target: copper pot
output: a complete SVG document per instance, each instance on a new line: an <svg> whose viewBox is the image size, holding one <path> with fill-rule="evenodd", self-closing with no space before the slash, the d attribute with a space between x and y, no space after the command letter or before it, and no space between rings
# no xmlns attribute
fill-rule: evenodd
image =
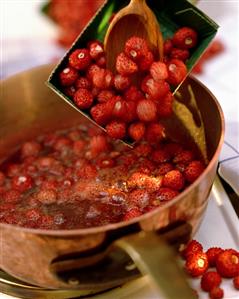
<svg viewBox="0 0 239 299"><path fill-rule="evenodd" d="M126 276L119 277L115 275L108 280L101 276L101 282L97 279L82 280L79 284L71 280L63 279L59 272L73 268L83 268L84 274L94 262L98 263L104 257L114 250L122 249L128 253L143 274L148 273L157 287L170 298L194 298L175 262L173 248L168 246L162 239L157 232L161 230L168 231L167 238L176 241L187 232L187 237L192 237L199 226L208 203L208 197L216 172L218 157L222 146L224 134L224 121L221 109L214 96L203 84L191 77L186 80L180 89L181 101L192 106L188 85L195 95L196 102L201 119L204 125L209 163L203 174L189 187L173 200L155 210L130 221L111 224L101 227L70 230L52 230L30 229L0 223L1 251L0 268L17 278L37 286L54 289L91 288L103 289L117 285L124 282ZM46 65L19 74L7 79L1 83L2 95L0 103L0 161L3 161L5 157L15 151L22 142L43 133L88 121L76 111L59 99L44 83L53 67L52 65ZM171 122L168 126L169 134L179 136L181 122ZM190 138L197 140L197 120L194 125L196 131L191 134L183 134L179 138L190 142ZM174 225L174 231L166 228ZM164 261L164 267L158 266Z"/></svg>

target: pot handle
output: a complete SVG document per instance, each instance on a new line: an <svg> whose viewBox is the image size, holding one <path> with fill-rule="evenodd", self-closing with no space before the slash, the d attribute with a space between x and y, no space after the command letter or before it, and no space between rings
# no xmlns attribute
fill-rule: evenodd
<svg viewBox="0 0 239 299"><path fill-rule="evenodd" d="M192 299L197 298L193 289L189 286L186 275L183 270L178 264L176 260L176 254L172 247L167 244L159 235L157 232L149 231L151 232L142 231L136 234L127 236L115 241L114 245L121 248L123 250L130 256L142 274L148 274L154 286L158 289L159 293L163 295L168 299Z"/></svg>

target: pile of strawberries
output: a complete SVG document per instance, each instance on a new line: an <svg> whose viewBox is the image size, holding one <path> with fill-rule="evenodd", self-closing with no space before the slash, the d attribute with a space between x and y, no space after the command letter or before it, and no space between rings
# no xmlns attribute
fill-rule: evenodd
<svg viewBox="0 0 239 299"><path fill-rule="evenodd" d="M223 249L219 247L215 247L209 248L205 253L203 250L203 246L199 242L195 240L191 240L181 252L183 258L186 260L185 265L186 272L192 277L201 277L201 288L206 292L208 292L211 299L219 299L223 298L224 294L223 290L220 286L222 282L222 278L233 278L233 284L236 289L239 289L239 252L233 249ZM211 270L208 268L216 268Z"/></svg>
<svg viewBox="0 0 239 299"><path fill-rule="evenodd" d="M176 87L184 79L187 74L187 68L184 62L188 58L190 54L189 50L196 46L198 38L196 31L187 27L183 27L176 31L172 39L165 41L164 48L164 62L160 61L156 61L153 53L149 48L146 40L137 36L133 36L126 41L124 51L117 56L115 64L116 74L106 68L106 58L102 43L99 41L90 41L86 48L76 49L69 56L67 65L59 74L59 82L64 93L73 100L74 104L93 119L98 125L103 126L110 137L118 139L126 139L132 142L142 140L145 136L155 134L155 127L160 126L159 122L161 118L169 117L172 112L173 96L171 91L171 87ZM160 131L161 126L156 131ZM142 78L137 80L134 78Z"/></svg>

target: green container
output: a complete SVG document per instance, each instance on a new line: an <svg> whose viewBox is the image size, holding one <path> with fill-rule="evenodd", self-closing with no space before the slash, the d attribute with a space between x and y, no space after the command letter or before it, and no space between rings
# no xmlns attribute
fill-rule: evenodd
<svg viewBox="0 0 239 299"><path fill-rule="evenodd" d="M160 25L160 27L164 39L172 37L175 31L180 27L187 26L195 29L199 35L199 41L196 47L190 51L190 57L186 63L189 73L192 69L212 40L216 34L219 26L205 14L192 4L185 0L148 0L147 2L148 6L152 9L155 14ZM96 39L100 40L103 42L105 34L109 25L109 21L113 13L115 13L127 5L130 1L108 0L104 4L97 12L75 41L51 74L46 84L51 88L70 105L90 119L97 125L91 118L89 113L86 111L82 111L76 106L71 98L65 95L59 83L58 75L60 71L66 67L69 55L76 49L85 47L88 41ZM176 86L172 91L176 92L179 86Z"/></svg>

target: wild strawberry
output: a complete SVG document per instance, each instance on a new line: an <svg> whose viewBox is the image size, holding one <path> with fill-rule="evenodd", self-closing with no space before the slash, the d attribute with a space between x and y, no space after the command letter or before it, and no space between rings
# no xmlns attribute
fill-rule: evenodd
<svg viewBox="0 0 239 299"><path fill-rule="evenodd" d="M10 190L6 191L3 195L3 198L6 203L9 203L14 204L20 201L21 199L21 193L17 190Z"/></svg>
<svg viewBox="0 0 239 299"><path fill-rule="evenodd" d="M109 100L115 96L114 92L110 90L106 90L108 89L104 90L101 90L97 97L97 99L100 103L104 103L109 101Z"/></svg>
<svg viewBox="0 0 239 299"><path fill-rule="evenodd" d="M98 136L93 136L90 140L90 150L94 153L99 154L99 153L108 151L109 147L109 144L107 140L106 136L102 135L96 135Z"/></svg>
<svg viewBox="0 0 239 299"><path fill-rule="evenodd" d="M190 55L189 50L185 49L174 48L171 50L170 57L171 59L175 59L173 58L181 60L184 62L188 59Z"/></svg>
<svg viewBox="0 0 239 299"><path fill-rule="evenodd" d="M172 170L174 169L172 168L174 168L172 164L168 162L162 162L164 163L159 163L157 166L156 171L155 169L155 174L159 176L160 175L164 175L168 172Z"/></svg>
<svg viewBox="0 0 239 299"><path fill-rule="evenodd" d="M123 120L124 120L124 118L127 114L127 102L124 100L123 100L121 96L115 96L114 101L112 112L112 115L114 119L117 118Z"/></svg>
<svg viewBox="0 0 239 299"><path fill-rule="evenodd" d="M146 174L141 173L137 172L134 172L129 178L127 181L127 184L130 189L138 188L141 189L145 189L149 192L153 192L158 191L162 184L162 178L160 177L153 177Z"/></svg>
<svg viewBox="0 0 239 299"><path fill-rule="evenodd" d="M98 59L97 58L96 63L99 67L104 68L106 67L106 57L107 56L103 55Z"/></svg>
<svg viewBox="0 0 239 299"><path fill-rule="evenodd" d="M159 62L153 62L150 68L150 73L153 79L158 82L158 81L161 82L161 80L166 80L168 77L168 72L166 64L162 62L158 61Z"/></svg>
<svg viewBox="0 0 239 299"><path fill-rule="evenodd" d="M142 216L142 212L138 209L140 208L135 207L130 209L125 213L125 214L123 218L124 221L127 221L140 216L141 214Z"/></svg>
<svg viewBox="0 0 239 299"><path fill-rule="evenodd" d="M112 158L108 158L104 157L102 159L101 157L98 161L97 159L97 163L98 167L102 169L103 168L111 168L115 166L115 162Z"/></svg>
<svg viewBox="0 0 239 299"><path fill-rule="evenodd" d="M32 210L27 210L25 214L26 218L29 220L34 221L38 220L41 216L41 214L39 210L37 209L30 209Z"/></svg>
<svg viewBox="0 0 239 299"><path fill-rule="evenodd" d="M210 292L209 295L211 299L219 299L223 298L224 294L224 293L223 289L218 287L214 287Z"/></svg>
<svg viewBox="0 0 239 299"><path fill-rule="evenodd" d="M161 98L165 96L170 90L169 84L163 80L159 81L156 82L152 77L148 76L146 76L143 80L141 84L141 89L147 94L146 97L151 100L157 101Z"/></svg>
<svg viewBox="0 0 239 299"><path fill-rule="evenodd" d="M145 136L146 141L150 143L151 144L155 143L156 144L162 140L165 136L165 128L159 123L151 123L147 126Z"/></svg>
<svg viewBox="0 0 239 299"><path fill-rule="evenodd" d="M90 54L88 49L78 49L76 50L70 54L69 58L69 62L70 66L78 70L83 70L87 68L90 64L91 60Z"/></svg>
<svg viewBox="0 0 239 299"><path fill-rule="evenodd" d="M117 74L114 79L114 85L116 89L121 91L126 89L130 86L131 82L129 77L120 75L121 74Z"/></svg>
<svg viewBox="0 0 239 299"><path fill-rule="evenodd" d="M81 109L86 109L90 107L93 103L93 98L92 93L88 90L83 88L79 88L74 95L73 99L75 104Z"/></svg>
<svg viewBox="0 0 239 299"><path fill-rule="evenodd" d="M166 39L164 42L164 56L167 55L169 55L171 51L173 48L173 44L171 39Z"/></svg>
<svg viewBox="0 0 239 299"><path fill-rule="evenodd" d="M127 40L125 44L125 49L124 49L127 56L133 60L136 61L141 57L145 55L149 50L148 47L147 42L145 39L135 36L133 36Z"/></svg>
<svg viewBox="0 0 239 299"><path fill-rule="evenodd" d="M135 62L134 62L123 53L121 53L117 56L116 61L116 69L118 73L124 76L127 76L136 73L138 70L138 68Z"/></svg>
<svg viewBox="0 0 239 299"><path fill-rule="evenodd" d="M44 190L40 190L37 194L36 192L36 197L38 201L39 201L43 204L47 204L46 205L55 203L57 199L57 194L55 190L50 189L46 189Z"/></svg>
<svg viewBox="0 0 239 299"><path fill-rule="evenodd" d="M152 152L151 157L152 161L153 161L157 163L162 163L166 162L170 160L170 157L168 153L163 149L157 149Z"/></svg>
<svg viewBox="0 0 239 299"><path fill-rule="evenodd" d="M94 86L91 90L91 91L93 98L97 98L100 92L100 89Z"/></svg>
<svg viewBox="0 0 239 299"><path fill-rule="evenodd" d="M152 100L142 99L143 100L139 100L137 104L136 112L139 119L144 122L150 122L156 120L157 113L157 109L156 105Z"/></svg>
<svg viewBox="0 0 239 299"><path fill-rule="evenodd" d="M239 276L235 276L237 277L234 277L233 282L233 284L236 290L237 288L239 291Z"/></svg>
<svg viewBox="0 0 239 299"><path fill-rule="evenodd" d="M111 115L111 111L109 111L107 104L108 103L101 103L97 104L91 108L90 113L93 119L97 124L101 125L105 125L110 119Z"/></svg>
<svg viewBox="0 0 239 299"><path fill-rule="evenodd" d="M224 249L217 247L211 247L213 248L209 248L206 252L208 258L209 266L211 267L215 267L216 263L217 256L224 251L222 250Z"/></svg>
<svg viewBox="0 0 239 299"><path fill-rule="evenodd" d="M73 141L77 141L77 140L81 139L81 134L82 134L80 130L76 129L74 129L70 131L67 135L68 138Z"/></svg>
<svg viewBox="0 0 239 299"><path fill-rule="evenodd" d="M207 292L211 291L214 287L218 287L221 284L222 280L220 275L215 271L209 271L205 273L204 273L201 279L201 287L203 290Z"/></svg>
<svg viewBox="0 0 239 299"><path fill-rule="evenodd" d="M194 153L192 151L188 150L184 150L180 152L178 152L173 159L173 162L176 163L184 163L186 164L191 162L194 158Z"/></svg>
<svg viewBox="0 0 239 299"><path fill-rule="evenodd" d="M172 142L166 142L168 143L164 144L163 148L167 151L171 158L172 157L173 157L179 153L183 150L182 145L178 144L180 143Z"/></svg>
<svg viewBox="0 0 239 299"><path fill-rule="evenodd" d="M56 141L53 147L55 149L53 150L59 151L63 151L70 148L72 144L72 142L69 138L65 137L59 137Z"/></svg>
<svg viewBox="0 0 239 299"><path fill-rule="evenodd" d="M136 206L140 208L142 208L146 207L149 203L150 196L148 192L146 190L142 190L138 189L137 190L133 190L129 195L128 200L130 205L132 205Z"/></svg>
<svg viewBox="0 0 239 299"><path fill-rule="evenodd" d="M33 184L33 180L32 180L31 176L27 175L19 175L21 176L17 176L13 177L11 182L12 188L21 192L24 192L29 189L32 188Z"/></svg>
<svg viewBox="0 0 239 299"><path fill-rule="evenodd" d="M136 110L137 106L136 102L130 101L126 101L127 113L124 115L123 120L127 123L129 123L135 121L137 119L137 115Z"/></svg>
<svg viewBox="0 0 239 299"><path fill-rule="evenodd" d="M199 160L195 160L191 162L190 162L186 168L184 172L184 175L187 181L191 183L195 181L200 175L204 170L205 168L204 164L200 161Z"/></svg>
<svg viewBox="0 0 239 299"><path fill-rule="evenodd" d="M142 93L136 86L133 85L131 86L126 90L124 94L124 98L128 101L134 101L136 102L144 97Z"/></svg>
<svg viewBox="0 0 239 299"><path fill-rule="evenodd" d="M67 67L60 72L59 76L60 82L62 86L69 86L73 85L76 80L78 77L78 71L71 67Z"/></svg>
<svg viewBox="0 0 239 299"><path fill-rule="evenodd" d="M208 267L208 261L207 256L205 253L201 252L196 252L193 254L189 255L186 261L186 262L185 266L187 273L193 277L197 277L203 274L207 271Z"/></svg>
<svg viewBox="0 0 239 299"><path fill-rule="evenodd" d="M111 71L104 69L100 69L95 71L92 77L92 81L95 87L99 88L100 89L107 89L111 87L113 85L114 79L113 73Z"/></svg>
<svg viewBox="0 0 239 299"><path fill-rule="evenodd" d="M159 118L160 117L168 117L172 114L173 110L173 100L174 100L173 96L171 92L169 92L162 98L161 98L157 105L157 110Z"/></svg>
<svg viewBox="0 0 239 299"><path fill-rule="evenodd" d="M112 138L119 139L124 138L126 133L126 126L124 122L117 121L113 121L108 124L107 123L106 130L107 134Z"/></svg>
<svg viewBox="0 0 239 299"><path fill-rule="evenodd" d="M73 97L76 91L76 90L75 86L71 86L64 88L63 91L68 97Z"/></svg>
<svg viewBox="0 0 239 299"><path fill-rule="evenodd" d="M74 154L79 155L81 155L83 150L84 150L85 146L86 146L86 142L82 140L77 140L75 141L74 141L72 149L73 149Z"/></svg>
<svg viewBox="0 0 239 299"><path fill-rule="evenodd" d="M154 60L154 57L152 52L150 51L148 51L145 55L141 57L137 63L139 68L139 70L144 71L148 71Z"/></svg>
<svg viewBox="0 0 239 299"><path fill-rule="evenodd" d="M53 179L54 180L47 180L43 181L41 186L41 190L49 190L49 189L57 191L57 190L59 186L58 181Z"/></svg>
<svg viewBox="0 0 239 299"><path fill-rule="evenodd" d="M179 190L183 189L184 185L184 178L181 172L177 170L172 170L164 175L162 184L164 185L162 186L168 187L175 190Z"/></svg>
<svg viewBox="0 0 239 299"><path fill-rule="evenodd" d="M76 174L79 178L90 179L94 179L97 175L97 170L95 166L89 163L84 164L81 168L77 169Z"/></svg>
<svg viewBox="0 0 239 299"><path fill-rule="evenodd" d="M89 50L89 53L92 59L96 60L99 59L104 52L103 45L100 41L96 40L97 41L90 41L87 46Z"/></svg>
<svg viewBox="0 0 239 299"><path fill-rule="evenodd" d="M167 64L169 76L168 75L167 81L171 84L176 86L177 85L186 77L187 72L187 68L185 64L180 60L176 59L171 59Z"/></svg>
<svg viewBox="0 0 239 299"><path fill-rule="evenodd" d="M203 246L199 242L195 240L191 240L186 246L184 250L182 251L182 255L186 260L187 258L190 254L193 254L197 252L202 252L203 250Z"/></svg>
<svg viewBox="0 0 239 299"><path fill-rule="evenodd" d="M93 76L95 73L96 72L101 69L100 68L99 66L95 64L91 64L87 69L86 73L86 77L90 80L92 80Z"/></svg>
<svg viewBox="0 0 239 299"><path fill-rule="evenodd" d="M170 188L161 187L155 194L155 198L161 202L162 200L162 202L167 201L169 201L176 197L179 193L178 191L170 189Z"/></svg>
<svg viewBox="0 0 239 299"><path fill-rule="evenodd" d="M35 141L29 141L24 143L21 148L21 156L22 158L31 157L29 156L37 157L39 154L42 148L41 144Z"/></svg>
<svg viewBox="0 0 239 299"><path fill-rule="evenodd" d="M173 44L177 47L181 49L189 49L195 47L197 43L198 39L198 35L196 31L191 28L187 27L180 27L174 34L172 40Z"/></svg>
<svg viewBox="0 0 239 299"><path fill-rule="evenodd" d="M9 177L13 177L21 174L21 166L20 164L10 163L12 164L8 164L6 170L6 175Z"/></svg>
<svg viewBox="0 0 239 299"><path fill-rule="evenodd" d="M223 277L227 278L231 278L239 275L239 252L235 251L237 250L230 249L226 249L228 250L225 250L217 256L216 261L216 268L219 274Z"/></svg>
<svg viewBox="0 0 239 299"><path fill-rule="evenodd" d="M142 157L147 157L152 152L152 148L149 144L145 143L142 143L138 145L134 148L134 152L137 156Z"/></svg>
<svg viewBox="0 0 239 299"><path fill-rule="evenodd" d="M76 89L81 89L79 88L87 89L91 89L91 83L89 79L85 77L80 77L76 80L75 85Z"/></svg>
<svg viewBox="0 0 239 299"><path fill-rule="evenodd" d="M129 126L128 133L131 138L135 141L138 141L142 139L144 135L145 131L145 127L144 123L140 122L136 122L138 123L133 123Z"/></svg>

